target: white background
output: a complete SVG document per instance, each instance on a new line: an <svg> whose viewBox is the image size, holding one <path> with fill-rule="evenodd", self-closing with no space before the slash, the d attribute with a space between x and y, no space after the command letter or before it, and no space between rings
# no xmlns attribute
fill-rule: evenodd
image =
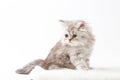
<svg viewBox="0 0 120 80"><path fill-rule="evenodd" d="M42 59L46 58L46 57L50 50L54 45L61 37L62 33L62 28L63 28L58 21L59 19L72 20L79 19L87 21L92 28L96 39L96 43L95 44L93 53L91 57L91 66L96 67L120 67L120 1L118 0L0 0L0 72L1 78L4 78L4 80L9 80L12 78L11 74L18 68L22 67L23 66L27 63L35 59L42 58Z"/></svg>

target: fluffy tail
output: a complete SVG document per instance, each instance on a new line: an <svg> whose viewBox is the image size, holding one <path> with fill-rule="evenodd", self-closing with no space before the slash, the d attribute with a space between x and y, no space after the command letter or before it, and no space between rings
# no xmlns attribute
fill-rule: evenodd
<svg viewBox="0 0 120 80"><path fill-rule="evenodd" d="M32 70L32 69L36 68L34 67L38 65L39 66L40 66L45 69L43 66L44 64L44 60L39 59L37 60L36 60L32 62L31 62L21 69L16 70L16 73L21 74L29 74Z"/></svg>

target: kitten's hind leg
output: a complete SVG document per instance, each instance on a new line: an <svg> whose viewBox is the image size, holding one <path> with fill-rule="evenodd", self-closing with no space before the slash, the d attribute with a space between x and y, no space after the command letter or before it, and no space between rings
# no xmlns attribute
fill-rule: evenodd
<svg viewBox="0 0 120 80"><path fill-rule="evenodd" d="M36 65L29 65L31 64L27 65L24 67L20 69L18 69L17 68L16 73L21 74L29 74L35 66Z"/></svg>
<svg viewBox="0 0 120 80"><path fill-rule="evenodd" d="M32 70L33 69L34 69L36 65L40 65L41 66L42 65L44 61L40 59L36 60L32 62L31 62L21 69L16 70L16 73L21 74L29 74Z"/></svg>

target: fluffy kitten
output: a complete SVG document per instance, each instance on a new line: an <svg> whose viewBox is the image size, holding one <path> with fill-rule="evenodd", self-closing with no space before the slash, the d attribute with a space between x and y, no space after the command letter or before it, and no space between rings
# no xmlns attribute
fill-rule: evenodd
<svg viewBox="0 0 120 80"><path fill-rule="evenodd" d="M43 60L39 59L32 62L28 64L24 67L22 69L18 69L16 72L20 74L29 74L33 68L37 65L42 67L43 68L48 70L51 69L65 68L74 69L83 69L87 70L90 69L89 64L89 59L92 49L94 41L94 38L88 26L84 21L78 20L70 21L66 21L60 20L60 22L64 25L65 31L64 35L62 39L56 43L56 44L51 50L49 54L45 60Z"/></svg>

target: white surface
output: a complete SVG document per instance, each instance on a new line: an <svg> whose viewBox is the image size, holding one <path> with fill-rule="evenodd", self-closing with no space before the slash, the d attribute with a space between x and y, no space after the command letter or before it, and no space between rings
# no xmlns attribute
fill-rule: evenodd
<svg viewBox="0 0 120 80"><path fill-rule="evenodd" d="M0 76L1 74L0 79L9 80L17 80L18 78L14 77L14 72L16 69L21 67L32 60L39 58L40 58L44 59L47 55L54 44L58 41L61 36L62 32L62 28L57 20L61 19L65 19L69 20L76 19L81 19L87 21L93 29L93 31L96 37L96 41L93 53L90 63L92 67L106 67L111 68L116 67L120 68L120 14L120 0L0 0L0 55ZM112 73L108 73L110 71L105 71L105 73L109 74L106 75L111 75ZM52 75L56 75L54 72L50 71ZM120 73L119 71L115 72L114 74ZM93 74L97 74L96 70ZM94 77L100 77L98 76L100 75L96 76ZM23 77L19 77L19 79L22 78ZM104 72L104 70L103 73L100 74L104 74ZM71 71L70 73L67 74L71 74Z"/></svg>
<svg viewBox="0 0 120 80"><path fill-rule="evenodd" d="M44 70L38 67L37 67L30 73L32 74L27 75L23 76L25 75L20 76L22 75L15 75L18 80L22 80L20 79L25 80L120 80L120 69L110 68L112 69L108 68L96 68L93 70L86 71L78 70L60 69L62 70Z"/></svg>

